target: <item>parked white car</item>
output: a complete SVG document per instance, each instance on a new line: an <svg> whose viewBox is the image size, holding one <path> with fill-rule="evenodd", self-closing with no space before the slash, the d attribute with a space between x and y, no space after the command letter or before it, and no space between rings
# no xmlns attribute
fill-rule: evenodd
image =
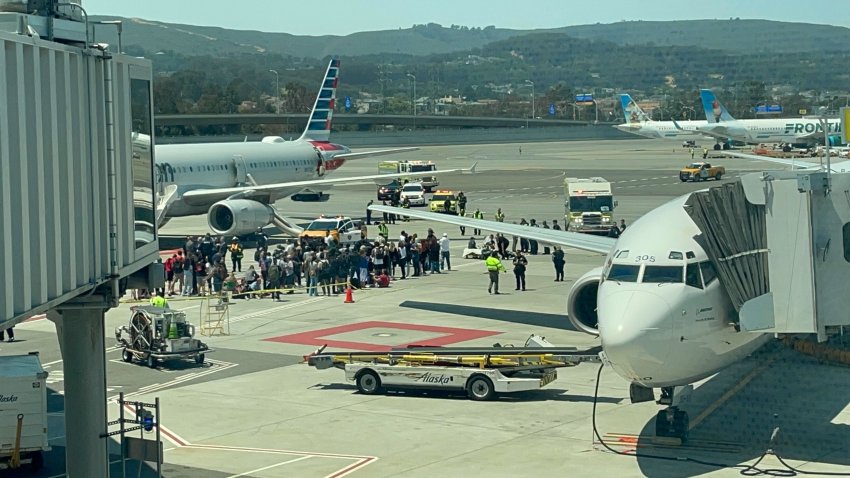
<svg viewBox="0 0 850 478"><path fill-rule="evenodd" d="M400 196L402 203L406 197L409 201L411 206L426 206L425 189L421 183L409 183L403 186Z"/></svg>

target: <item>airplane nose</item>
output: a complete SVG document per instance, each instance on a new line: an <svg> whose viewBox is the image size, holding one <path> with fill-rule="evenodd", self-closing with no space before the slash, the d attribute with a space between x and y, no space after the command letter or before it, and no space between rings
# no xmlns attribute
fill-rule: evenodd
<svg viewBox="0 0 850 478"><path fill-rule="evenodd" d="M604 352L617 373L629 380L641 382L651 382L653 376L658 374L659 367L663 366L669 354L672 336L673 309L667 300L659 294L647 291L623 290L607 295L599 301L599 331ZM611 287L619 287L611 283Z"/></svg>

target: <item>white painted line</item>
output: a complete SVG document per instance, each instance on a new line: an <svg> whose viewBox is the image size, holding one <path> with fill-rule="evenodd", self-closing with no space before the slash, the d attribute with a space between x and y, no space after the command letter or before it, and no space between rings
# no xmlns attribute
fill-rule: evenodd
<svg viewBox="0 0 850 478"><path fill-rule="evenodd" d="M256 469L235 475L232 475L227 478L236 478L244 476L253 474L258 472L263 471L280 466L308 459L313 457L310 455L297 458L283 462Z"/></svg>

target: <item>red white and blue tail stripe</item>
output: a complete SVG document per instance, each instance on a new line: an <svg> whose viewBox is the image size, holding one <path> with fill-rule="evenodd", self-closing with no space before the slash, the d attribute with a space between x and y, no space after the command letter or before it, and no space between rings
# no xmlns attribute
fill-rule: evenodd
<svg viewBox="0 0 850 478"><path fill-rule="evenodd" d="M339 59L334 58L330 60L324 79L305 130L300 139L313 141L328 142L330 134L338 81L338 75L340 63Z"/></svg>

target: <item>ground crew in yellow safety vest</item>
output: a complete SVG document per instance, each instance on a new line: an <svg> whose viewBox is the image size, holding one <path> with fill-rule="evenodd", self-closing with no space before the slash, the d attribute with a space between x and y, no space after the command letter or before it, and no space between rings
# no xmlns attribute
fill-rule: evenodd
<svg viewBox="0 0 850 478"><path fill-rule="evenodd" d="M473 215L474 220L475 219L483 219L483 213L478 209L476 209ZM481 234L481 230L477 228L474 228L473 233L473 235L479 235Z"/></svg>
<svg viewBox="0 0 850 478"><path fill-rule="evenodd" d="M379 234L385 238L386 240L388 237L388 227L385 222L381 222L378 226Z"/></svg>
<svg viewBox="0 0 850 478"><path fill-rule="evenodd" d="M150 299L150 304L155 307L166 308L168 307L167 299L162 295L162 292L157 292L157 294Z"/></svg>
<svg viewBox="0 0 850 478"><path fill-rule="evenodd" d="M499 294L499 272L506 272L506 270L497 256L497 252L494 250L486 260L486 265L490 280L488 288L488 293L493 293L493 288L495 285L495 294Z"/></svg>
<svg viewBox="0 0 850 478"><path fill-rule="evenodd" d="M505 217L501 210L501 208L498 208L496 215L495 213L495 218L497 222L504 222L504 219Z"/></svg>

